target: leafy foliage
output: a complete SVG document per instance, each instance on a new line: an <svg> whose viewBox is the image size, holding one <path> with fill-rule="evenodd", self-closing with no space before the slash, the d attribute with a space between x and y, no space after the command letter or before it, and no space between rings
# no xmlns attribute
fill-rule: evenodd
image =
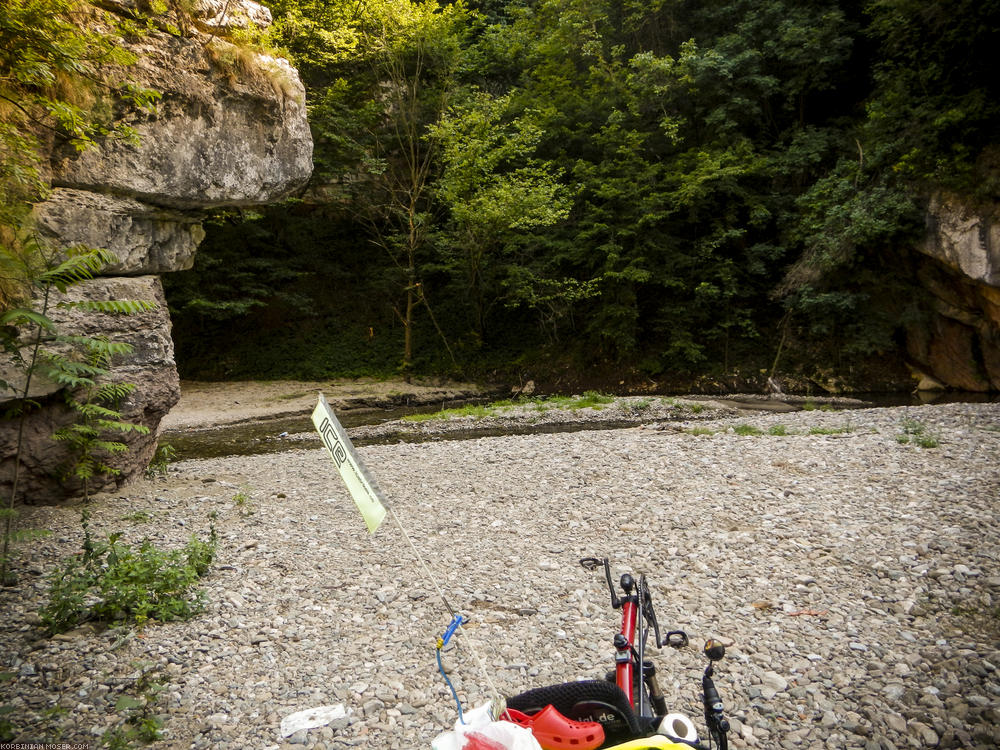
<svg viewBox="0 0 1000 750"><path fill-rule="evenodd" d="M128 446L120 441L106 439L108 434L114 432L120 433L137 432L146 435L149 431L148 427L123 420L117 408L134 388L130 383L108 383L103 385L86 387L82 398L68 397L68 404L77 413L77 420L56 432L53 439L66 443L70 449L70 458L63 474L84 483L85 495L91 479L98 475L116 475L120 473L119 469L106 462L105 457L128 452Z"/></svg>
<svg viewBox="0 0 1000 750"><path fill-rule="evenodd" d="M253 331L299 319L301 337L281 337L278 356L259 357L267 376L399 371L402 345L404 369L488 371L497 366L556 369L567 361L660 377L774 367L847 368L898 349L901 327L925 313L906 249L921 230L925 194L942 187L989 201L997 196L998 87L988 62L998 34L997 2L886 0L663 1L555 0L459 3L395 0L366 3L283 0L275 4L274 40L289 50L304 76L316 146L315 188L307 201L241 224L251 236L267 223L274 249L256 243L249 258L209 236L197 269L182 283L218 317L246 313ZM169 291L178 319L182 368L198 364L184 353L184 338L195 336L195 308ZM282 279L276 272L282 265L321 277ZM255 263L269 268L243 293ZM247 351L232 348L228 360L246 358Z"/></svg>
<svg viewBox="0 0 1000 750"><path fill-rule="evenodd" d="M108 263L114 262L114 255L103 249L75 248L63 253L48 250L33 239L14 248L0 247L0 262L14 271L20 284L35 292L25 307L10 307L0 315L0 345L14 367L15 383L0 380L0 390L9 391L15 399L4 418L16 420L17 433L13 475L3 514L3 545L0 551L0 581L8 580L10 543L18 537L14 524L18 494L25 425L29 412L37 404L31 399L33 379L41 377L61 387L69 407L77 413L78 419L55 434L54 438L69 444L71 459L63 476L81 482L85 496L89 496L89 482L96 474L114 474L117 470L104 460L105 456L126 452L127 445L106 437L109 432L148 432L148 428L122 420L117 408L134 386L108 380L114 358L132 352L132 346L104 338L63 334L49 315L52 308L60 305L120 314L130 314L153 309L154 304L146 301L111 301L100 303L56 302L56 295L90 279Z"/></svg>
<svg viewBox="0 0 1000 750"><path fill-rule="evenodd" d="M42 622L51 633L65 632L88 620L107 623L124 622L142 626L149 620L167 621L191 618L203 608L203 594L193 588L197 581L208 572L216 550L216 535L213 527L207 542L192 536L183 549L167 551L159 549L147 538L135 549L120 541L120 533L110 534L106 540L94 541L89 530L87 515L83 519L84 536L83 551L70 559L52 575L48 602L41 612Z"/></svg>
<svg viewBox="0 0 1000 750"><path fill-rule="evenodd" d="M29 203L39 198L47 189L42 173L43 151L52 140L80 151L102 137L134 138L134 133L124 122L114 120L114 105L124 100L140 108L153 108L159 94L134 85L124 72L136 59L120 42L123 35L138 32L136 23L124 20L83 0L9 0L0 7L0 226L17 227Z"/></svg>
<svg viewBox="0 0 1000 750"><path fill-rule="evenodd" d="M152 479L158 476L164 476L167 474L169 465L176 457L177 453L175 448L170 443L159 443L156 448L154 455L145 472L146 479Z"/></svg>
<svg viewBox="0 0 1000 750"><path fill-rule="evenodd" d="M149 743L162 738L163 718L154 712L158 704L163 685L153 680L161 666L148 663L141 663L137 665L139 672L131 691L122 693L115 702L114 708L121 718L117 724L105 730L101 737L102 745L112 750L133 748L135 742Z"/></svg>

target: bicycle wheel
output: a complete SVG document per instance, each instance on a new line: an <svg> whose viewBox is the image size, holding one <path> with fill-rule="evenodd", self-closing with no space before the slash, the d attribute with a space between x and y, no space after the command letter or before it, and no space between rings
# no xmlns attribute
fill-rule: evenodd
<svg viewBox="0 0 1000 750"><path fill-rule="evenodd" d="M595 721L600 723L604 729L606 740L602 747L616 744L641 736L639 723L624 692L615 684L597 680L564 683L533 689L507 699L507 706L531 715L551 704L567 718L577 721Z"/></svg>

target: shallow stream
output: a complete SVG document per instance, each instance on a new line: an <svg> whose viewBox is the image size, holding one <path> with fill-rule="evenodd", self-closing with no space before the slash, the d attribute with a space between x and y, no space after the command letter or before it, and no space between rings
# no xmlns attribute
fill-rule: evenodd
<svg viewBox="0 0 1000 750"><path fill-rule="evenodd" d="M172 445L177 460L274 453L289 450L319 448L321 444L311 421L310 412L248 421L228 425L199 429L165 430L159 443ZM502 427L472 428L432 434L402 432L374 437L351 437L356 445L472 439L493 436L569 432L626 428L634 426L643 420L593 420L584 422L508 425ZM443 409L441 404L417 407L413 406L379 410L366 409L339 413L338 417L345 428L382 424L416 414L435 412ZM860 402L843 408L885 407L911 405L916 406L928 403L927 398L914 394L862 394ZM934 399L934 403L959 402L988 402L998 400L999 396L974 393L945 393ZM775 410L776 402L762 401L728 402L745 410ZM783 404L783 411L797 411L801 407ZM474 402L446 403L447 408L462 406Z"/></svg>
<svg viewBox="0 0 1000 750"><path fill-rule="evenodd" d="M261 420L200 430L185 429L165 431L160 438L160 444L170 444L176 452L175 460L222 457L236 455L252 455L322 447L308 413L298 416ZM634 421L618 420L604 420L559 424L529 424L499 428L471 428L430 435L419 433L397 433L372 437L352 437L352 442L359 446L374 444L472 439L504 435L552 433L624 428L636 425ZM386 416L387 412L337 415L345 428L381 423L415 413L412 408L391 417Z"/></svg>

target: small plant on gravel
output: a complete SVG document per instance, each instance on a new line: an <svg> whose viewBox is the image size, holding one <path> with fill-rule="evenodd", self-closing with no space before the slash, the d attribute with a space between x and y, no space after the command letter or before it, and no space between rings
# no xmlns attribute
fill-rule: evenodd
<svg viewBox="0 0 1000 750"><path fill-rule="evenodd" d="M762 430L752 425L744 424L738 424L733 429L737 435L746 436L754 436L763 434Z"/></svg>
<svg viewBox="0 0 1000 750"><path fill-rule="evenodd" d="M570 404L575 400L571 397L562 395L552 395L544 398L540 400L540 403L555 408L568 408Z"/></svg>
<svg viewBox="0 0 1000 750"><path fill-rule="evenodd" d="M699 414L704 411L705 407L703 404L698 403L694 403L689 406L691 412L695 414Z"/></svg>
<svg viewBox="0 0 1000 750"><path fill-rule="evenodd" d="M84 529L83 551L71 558L51 575L49 601L40 612L42 622L50 633L64 632L90 620L107 623L126 622L141 627L150 619L162 621L190 619L204 607L203 593L193 588L197 580L206 574L214 557L217 541L214 525L206 542L193 535L183 549L162 551L147 538L135 549L120 541L121 533L111 533L105 541L94 541L89 530L89 517L84 510L82 521Z"/></svg>
<svg viewBox="0 0 1000 750"><path fill-rule="evenodd" d="M254 514L256 509L252 501L251 495L246 490L240 490L232 498L234 504L240 516L246 517Z"/></svg>
<svg viewBox="0 0 1000 750"><path fill-rule="evenodd" d="M134 695L126 694L119 696L115 704L115 711L122 717L119 723L105 731L101 738L101 745L111 750L127 750L133 747L135 742L146 744L162 739L163 718L153 713L163 686L153 680L157 668L148 663L137 664L139 675L134 684Z"/></svg>
<svg viewBox="0 0 1000 750"><path fill-rule="evenodd" d="M831 404L817 404L812 401L807 401L802 404L802 411L813 411L817 410L827 412L834 412L839 410Z"/></svg>
<svg viewBox="0 0 1000 750"><path fill-rule="evenodd" d="M769 435L776 436L785 436L789 434L785 425L781 424L775 424L770 427L767 431Z"/></svg>
<svg viewBox="0 0 1000 750"><path fill-rule="evenodd" d="M601 409L606 404L614 402L614 397L600 393L596 391L587 391L581 396L572 400L568 407L569 409L574 410L585 408Z"/></svg>
<svg viewBox="0 0 1000 750"><path fill-rule="evenodd" d="M649 410L652 406L653 403L651 399L645 398L632 401L625 401L621 402L622 411L627 415L638 415Z"/></svg>
<svg viewBox="0 0 1000 750"><path fill-rule="evenodd" d="M843 434L851 432L851 428L847 427L835 428L811 427L808 432L809 435L834 435Z"/></svg>
<svg viewBox="0 0 1000 750"><path fill-rule="evenodd" d="M151 515L148 511L139 510L122 516L121 520L134 523L146 523L153 519Z"/></svg>
<svg viewBox="0 0 1000 750"><path fill-rule="evenodd" d="M157 476L166 476L169 464L176 458L176 450L171 444L167 443L158 444L153 457L150 463L145 470L145 475L147 479L152 479Z"/></svg>
<svg viewBox="0 0 1000 750"><path fill-rule="evenodd" d="M491 407L480 405L469 405L464 407L449 409L445 409L435 412L407 415L402 418L404 421L417 422L422 422L440 420L447 420L455 418L470 417L477 419L490 416L494 413Z"/></svg>
<svg viewBox="0 0 1000 750"><path fill-rule="evenodd" d="M694 427L686 431L690 434L695 435L711 435L715 434L713 430L709 428L703 427Z"/></svg>
<svg viewBox="0 0 1000 750"><path fill-rule="evenodd" d="M922 448L937 448L939 445L939 440L934 434L930 433L924 425L918 421L909 419L904 419L901 426L902 432L896 435L896 440L901 444L913 443Z"/></svg>

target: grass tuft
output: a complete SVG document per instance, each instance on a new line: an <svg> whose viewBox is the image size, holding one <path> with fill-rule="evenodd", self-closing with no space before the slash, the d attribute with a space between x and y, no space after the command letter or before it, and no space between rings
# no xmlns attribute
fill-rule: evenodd
<svg viewBox="0 0 1000 750"><path fill-rule="evenodd" d="M939 447L939 438L928 430L925 425L916 420L904 419L901 425L902 432L896 435L896 441L901 444L905 444L912 443L922 448L930 449Z"/></svg>

